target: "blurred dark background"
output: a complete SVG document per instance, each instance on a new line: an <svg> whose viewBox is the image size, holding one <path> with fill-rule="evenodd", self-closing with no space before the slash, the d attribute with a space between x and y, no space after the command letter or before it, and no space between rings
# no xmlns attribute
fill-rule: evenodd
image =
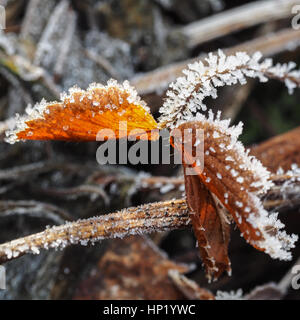
<svg viewBox="0 0 300 320"><path fill-rule="evenodd" d="M224 0L147 0L68 1L44 0L1 0L0 4L6 8L6 28L0 31L0 198L0 243L42 230L47 225L59 224L65 221L107 213L129 206L181 196L181 190L173 190L165 194L156 190L140 190L137 185L137 177L141 177L143 171L153 175L170 176L180 175L180 166L168 165L99 167L95 158L97 143L31 142L9 145L4 142L4 129L9 126L9 119L17 113L24 113L26 106L38 102L43 98L50 100L59 99L59 94L75 84L84 89L92 82L104 83L109 79L130 80L151 108L155 117L159 117L158 108L162 104L167 84L179 75L175 65L192 58L203 58L206 53L222 48L242 47L249 42L252 50L260 49L263 42L266 54L279 62L295 61L299 67L300 34L290 36L292 13L270 19L266 12L266 19L249 27L241 25L231 32L223 33L203 42L200 37L192 46L185 27L210 17L218 21L217 15L244 5L264 1ZM89 298L89 282L85 282L95 270L114 240L110 240L91 247L71 247L62 252L43 252L38 256L25 256L7 264L7 290L0 292L1 299L61 299L78 297ZM265 85L251 80L245 87L235 86L220 90L219 99L207 102L214 109L223 111L224 116L232 118L232 123L244 121L244 131L241 138L246 145L252 146L300 125L299 90L290 96L283 84L272 80ZM208 285L198 256L193 234L189 229L169 232L151 236L154 243L175 261L195 265L188 275L200 285L215 292L242 289L246 293L256 287L272 281L279 282L293 264L276 261L250 247L240 236L238 230L233 230L230 249L233 271L233 277L224 276L217 282ZM299 233L299 211L285 211L281 218L287 223L289 232ZM170 68L160 81L148 79L149 72L160 72L162 67ZM284 298L299 299L299 292L290 289ZM261 39L278 38L276 49ZM150 297L137 292L129 298L141 298ZM281 32L289 32L289 41L280 36ZM105 277L99 270L99 284ZM99 285L99 292L110 288ZM295 253L296 258L300 253L299 248Z"/></svg>

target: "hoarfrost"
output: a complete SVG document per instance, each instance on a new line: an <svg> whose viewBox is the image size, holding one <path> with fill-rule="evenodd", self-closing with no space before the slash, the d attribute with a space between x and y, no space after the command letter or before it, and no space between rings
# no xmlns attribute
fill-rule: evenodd
<svg viewBox="0 0 300 320"><path fill-rule="evenodd" d="M296 64L292 62L284 64L279 64L273 65L272 59L267 59L260 61L262 57L261 53L257 52L250 56L244 52L238 52L234 55L226 56L221 49L217 54L209 53L206 59L206 64L200 61L189 65L189 68L183 71L184 76L177 78L175 82L171 83L170 88L166 93L167 97L163 105L160 109L161 117L159 118L161 125L172 129L178 126L184 122L193 120L195 114L206 111L207 107L203 100L208 97L217 98L217 88L226 85L233 85L239 83L243 85L247 82L246 77L257 78L262 82L266 82L270 78L278 79L284 82L288 89L289 93L293 93L294 89L299 86L300 70L295 70Z"/></svg>

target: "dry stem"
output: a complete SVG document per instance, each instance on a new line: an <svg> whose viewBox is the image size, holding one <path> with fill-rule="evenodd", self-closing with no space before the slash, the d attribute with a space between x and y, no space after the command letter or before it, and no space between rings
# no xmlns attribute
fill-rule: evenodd
<svg viewBox="0 0 300 320"><path fill-rule="evenodd" d="M83 245L97 241L117 237L121 238L129 235L150 233L181 228L189 224L188 210L185 199L148 204L135 208L130 208L114 213L84 220L82 220L46 229L45 231L22 238L0 245L0 263L16 258L26 253L33 253L38 254L40 249L57 248L63 248L71 244L79 243Z"/></svg>
<svg viewBox="0 0 300 320"><path fill-rule="evenodd" d="M40 249L57 248L63 248L71 244L75 244L79 243L83 245L110 238L122 238L130 235L151 233L182 228L188 226L190 222L186 200L184 199L168 201L147 204L137 207L129 208L110 214L74 222L69 222L63 225L49 228L42 232L11 241L0 245L0 263L16 258L26 253L39 253ZM268 200L268 194L271 193L274 197L274 192L280 196L280 191L278 188L278 183L283 184L292 177L286 174L280 175L273 175L272 179L277 185L267 193L264 203L265 210L291 203L287 195L282 195L282 199ZM174 178L170 181L176 181L179 186L182 181L181 178ZM149 183L154 182L161 181L162 177L153 178ZM168 179L165 176L164 180Z"/></svg>
<svg viewBox="0 0 300 320"><path fill-rule="evenodd" d="M233 47L224 50L225 54L229 55L239 51L244 51L250 54L259 51L265 56L271 56L279 53L291 48L295 49L299 46L300 30L286 29L269 35L262 36ZM199 60L204 61L206 54L190 59L158 68L153 71L134 77L130 82L137 90L142 95L159 92L163 92L168 86L168 85L178 77L182 75L182 70L187 68L187 65Z"/></svg>

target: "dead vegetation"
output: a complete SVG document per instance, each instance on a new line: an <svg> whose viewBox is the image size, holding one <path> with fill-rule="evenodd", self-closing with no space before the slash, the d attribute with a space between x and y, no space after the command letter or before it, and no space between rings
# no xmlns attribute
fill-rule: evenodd
<svg viewBox="0 0 300 320"><path fill-rule="evenodd" d="M274 261L241 241L238 233L232 230L229 252L233 277L223 275L218 282L207 284L191 228L191 207L182 194L184 183L181 170L173 166L159 165L135 168L100 166L95 161L97 143L29 142L11 145L4 143L4 132L12 126L14 113L23 114L26 106L42 99L59 100L59 94L75 84L85 89L92 82L106 83L107 79L129 80L150 107L155 119L158 106L162 105L166 89L189 63L205 59L208 53L221 47L227 55L243 50L250 54L257 51L286 63L291 60L298 62L299 31L291 29L291 7L298 1L288 1L277 5L275 1L247 4L217 13L211 3L223 3L223 1L207 1L207 5L199 6L192 0L183 16L175 1L126 2L119 4L115 1L55 1L31 0L28 4L23 1L7 1L7 29L0 33L0 60L1 86L0 109L2 121L0 125L1 142L0 199L0 262L7 266L8 290L0 293L3 298L84 299L266 299L299 298L297 292L290 288L291 275L290 271L300 253L297 243L291 262ZM272 187L258 198L268 212L278 211L289 232L299 234L299 182L300 150L299 128L288 131L299 123L299 114L296 110L299 90L288 99L282 88L277 90L284 101L276 111L283 120L277 122L266 113L263 105L274 101L272 90L279 88L273 82L268 85L272 88L265 96L252 81L245 86L226 87L220 92L214 110L222 110L225 115L243 120L246 128L245 142L262 142L251 148L251 153L271 171ZM259 131L264 133L247 141L247 129L252 127L243 111L249 109L259 124ZM74 245L62 251L43 251L48 248L64 248L70 244ZM266 14L259 6L272 5L272 10ZM107 240L131 235L137 236L116 240ZM192 12L197 7L199 22ZM288 119L289 126L281 126L284 119ZM152 239L137 235L150 233ZM42 253L36 256L23 254L28 253ZM239 21L244 16L251 19Z"/></svg>

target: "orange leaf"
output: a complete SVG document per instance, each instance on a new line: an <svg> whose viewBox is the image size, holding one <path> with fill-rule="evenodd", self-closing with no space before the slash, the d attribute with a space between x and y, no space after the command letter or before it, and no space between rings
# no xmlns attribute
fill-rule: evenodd
<svg viewBox="0 0 300 320"><path fill-rule="evenodd" d="M228 246L230 238L230 223L226 217L226 211L224 207L210 192L202 182L199 175L190 175L191 171L194 166L192 159L192 155L188 152L192 151L195 156L194 148L190 147L195 145L196 140L196 136L193 124L189 123L186 126L182 125L177 130L172 132L171 144L178 150L181 150L182 159L184 170L185 191L194 233L197 239L200 255L206 270L206 274L209 280L216 279L225 271L231 273L231 265L228 256ZM183 135L184 131L193 130L187 137ZM199 141L196 145L200 145ZM185 161L189 163L188 165Z"/></svg>
<svg viewBox="0 0 300 320"><path fill-rule="evenodd" d="M53 102L47 103L44 100L33 108L26 109L27 115L17 118L16 123L16 128L7 132L7 142L13 143L19 140L56 140L79 141L95 141L100 130L104 129L105 136L108 138L119 138L148 133L140 136L141 139L157 139L158 135L157 128L157 124L145 103L137 95L136 91L126 81L121 85L111 79L105 87L99 84L93 84L85 91L78 88L73 88L69 90L69 95L63 94L60 102ZM149 135L151 130L154 130L153 135Z"/></svg>
<svg viewBox="0 0 300 320"><path fill-rule="evenodd" d="M187 122L177 127L183 134L185 130L192 130L191 141L183 141L193 145L191 154L179 139L175 139L172 143L176 149L183 150L183 158L194 170L199 181L194 178L186 178L187 197L188 205L199 217L198 225L202 225L201 220L202 214L214 216L213 212L216 207L212 205L212 200L216 199L229 212L241 231L244 238L257 249L266 252L273 258L284 260L291 260L291 255L290 251L298 237L294 235L289 236L281 229L285 226L277 218L277 214L269 214L263 207L258 194L266 191L271 187L270 174L256 158L249 156L247 151L237 139L242 129L241 125L234 127L229 127L229 120L220 120L220 114L215 120L211 111L208 118L201 115L197 118L201 121ZM195 152L196 130L204 130L204 166L203 170L192 157ZM216 230L220 229L222 221L216 222ZM195 185L192 191L194 195L190 195L191 185ZM215 236L219 237L218 230ZM184 164L185 170L188 164ZM209 193L213 198L208 197ZM204 202L200 203L200 199Z"/></svg>
<svg viewBox="0 0 300 320"><path fill-rule="evenodd" d="M190 215L192 222L194 232L198 242L198 245L201 257L206 269L206 273L209 280L218 278L224 271L231 272L230 261L228 257L228 246L230 238L230 225L227 221L223 213L224 208L219 205L217 206L212 196L207 188L203 184L197 175L185 175L185 188L188 205L191 211Z"/></svg>

